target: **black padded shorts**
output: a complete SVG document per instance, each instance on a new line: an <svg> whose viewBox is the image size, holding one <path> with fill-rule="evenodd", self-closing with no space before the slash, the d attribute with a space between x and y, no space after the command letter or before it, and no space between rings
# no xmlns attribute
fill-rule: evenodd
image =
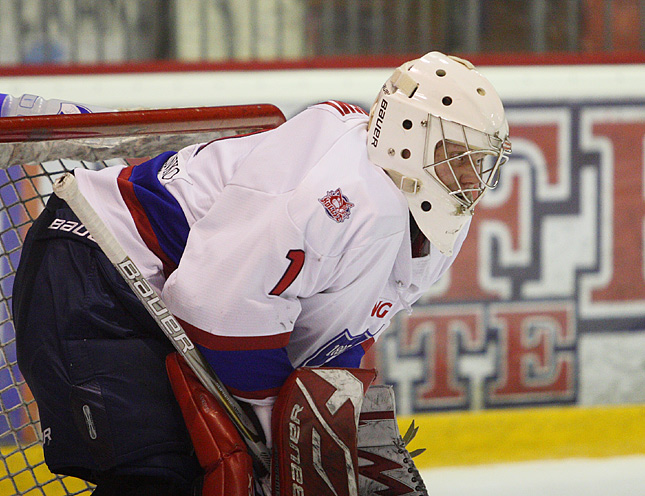
<svg viewBox="0 0 645 496"><path fill-rule="evenodd" d="M13 307L19 367L34 395L40 413L45 459L52 472L75 476L94 482L112 476L145 476L160 477L177 484L189 484L201 473L181 413L173 395L165 370L165 356L174 349L64 201L53 195L46 208L28 232L14 284Z"/></svg>

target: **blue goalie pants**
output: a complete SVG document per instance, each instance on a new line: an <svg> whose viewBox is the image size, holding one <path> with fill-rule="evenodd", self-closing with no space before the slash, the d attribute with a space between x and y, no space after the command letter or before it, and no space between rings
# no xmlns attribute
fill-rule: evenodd
<svg viewBox="0 0 645 496"><path fill-rule="evenodd" d="M40 414L45 460L52 472L74 476L96 483L115 477L143 476L163 479L172 485L189 486L200 471L184 421L171 389L165 370L165 358L172 346L63 200L53 195L42 213L29 230L14 283L13 308L19 367L36 400Z"/></svg>

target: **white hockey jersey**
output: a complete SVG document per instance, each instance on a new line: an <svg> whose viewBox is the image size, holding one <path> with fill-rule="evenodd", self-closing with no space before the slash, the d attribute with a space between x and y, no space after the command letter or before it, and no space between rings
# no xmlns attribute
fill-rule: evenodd
<svg viewBox="0 0 645 496"><path fill-rule="evenodd" d="M367 348L381 335L396 312L411 305L449 268L466 235L467 228L461 232L453 256L446 257L433 247L428 257L411 258L408 206L404 197L384 171L367 160L367 117L363 109L338 102L327 102L310 107L274 130L190 146L175 153L171 151L136 167L113 167L98 171L77 170L81 190L147 278L157 287L170 310L177 316L233 394L259 405L270 404L290 372L298 366L358 366Z"/></svg>

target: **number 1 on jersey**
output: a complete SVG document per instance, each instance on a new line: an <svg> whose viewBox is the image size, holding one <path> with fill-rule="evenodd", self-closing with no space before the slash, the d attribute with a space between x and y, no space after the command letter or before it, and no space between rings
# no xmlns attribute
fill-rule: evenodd
<svg viewBox="0 0 645 496"><path fill-rule="evenodd" d="M304 264L305 254L303 250L290 250L285 258L290 259L290 263L280 280L269 294L275 296L279 296L292 284L299 274Z"/></svg>

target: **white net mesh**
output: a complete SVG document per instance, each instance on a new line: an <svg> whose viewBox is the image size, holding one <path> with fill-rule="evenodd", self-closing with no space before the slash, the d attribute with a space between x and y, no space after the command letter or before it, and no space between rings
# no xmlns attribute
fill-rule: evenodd
<svg viewBox="0 0 645 496"><path fill-rule="evenodd" d="M0 495L30 495L89 494L89 486L85 482L67 477L61 477L51 474L44 463L41 445L41 434L37 408L32 396L17 366L15 337L11 314L11 298L13 281L25 235L32 222L42 210L52 191L52 181L64 171L77 167L102 167L107 165L61 160L28 166L16 165L0 171L0 381L0 449L2 453L2 462L0 466Z"/></svg>

